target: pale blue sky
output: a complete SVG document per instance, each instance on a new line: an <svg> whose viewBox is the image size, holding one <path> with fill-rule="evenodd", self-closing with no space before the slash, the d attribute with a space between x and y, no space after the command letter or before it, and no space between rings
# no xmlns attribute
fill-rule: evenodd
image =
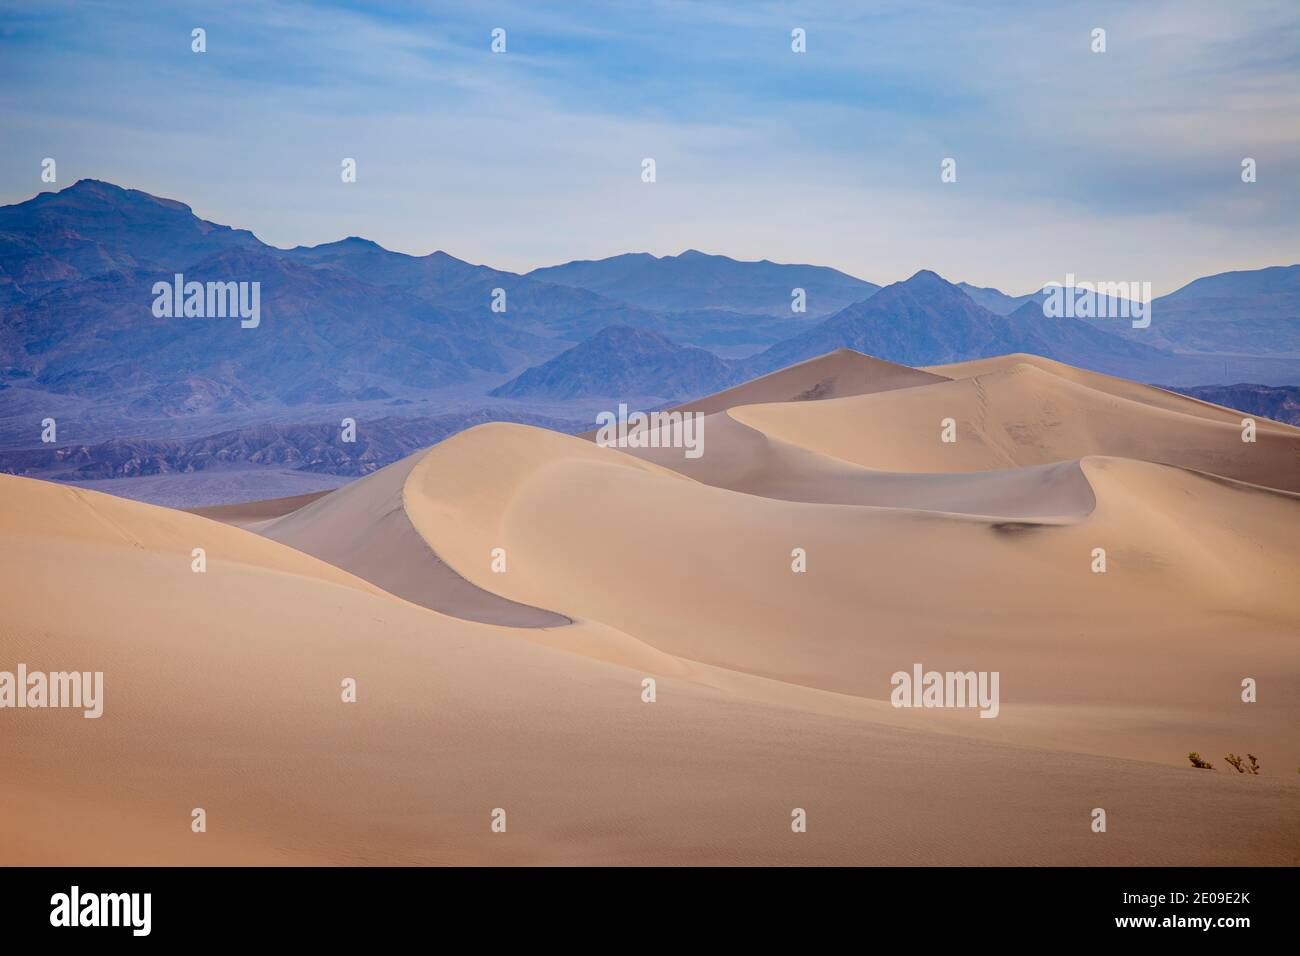
<svg viewBox="0 0 1300 956"><path fill-rule="evenodd" d="M57 159L60 188L88 176L186 201L203 217L245 228L276 245L316 244L355 233L415 255L435 250L513 270L636 250L671 255L690 247L733 256L826 264L883 284L929 267L948 277L1023 293L1070 272L1087 279L1150 281L1158 295L1206 273L1300 262L1300 3L1278 2L1026 3L562 3L364 4L0 2L0 203L39 193L41 158ZM338 175L342 157L358 159L359 181L345 186ZM1242 184L1239 163L1246 155L1258 160L1259 182ZM207 29L208 53L190 53L191 28ZM488 52L493 27L507 30L507 54ZM940 161L957 158L958 182L940 183ZM789 51L793 27L807 29L808 53ZM1107 29L1107 53L1089 51L1092 28ZM640 182L641 159L657 161L658 183Z"/></svg>

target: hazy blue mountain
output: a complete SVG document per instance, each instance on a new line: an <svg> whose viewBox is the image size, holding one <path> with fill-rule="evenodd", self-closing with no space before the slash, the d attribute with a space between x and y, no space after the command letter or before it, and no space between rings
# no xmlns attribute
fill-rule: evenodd
<svg viewBox="0 0 1300 956"><path fill-rule="evenodd" d="M184 204L90 179L0 210L0 423L29 434L32 419L75 410L94 419L98 436L125 422L299 414L324 405L386 401L396 406L432 389L452 403L481 399L486 389L529 366L499 393L560 401L592 395L692 396L844 346L906 364L928 364L1023 350L1138 379L1184 385L1218 381L1300 384L1300 333L1300 265L1205 277L1154 303L1152 328L1134 331L1124 320L1046 319L1033 296L1001 315L1017 298L977 286L956 287L927 271L883 289L828 268L735 260L692 251L662 259L645 253L569 264L520 275L466 262L442 252L409 257L358 237L285 251L262 244L252 233L201 220ZM189 281L261 282L261 326L243 330L237 318L162 318L152 315L153 285L180 272ZM742 362L729 362L692 346L768 349ZM806 288L809 313L790 313L790 288ZM494 288L506 290L506 312L490 310Z"/></svg>
<svg viewBox="0 0 1300 956"><path fill-rule="evenodd" d="M88 179L0 211L0 385L96 400L105 418L114 405L130 416L185 416L378 398L396 386L426 389L463 383L543 361L571 342L614 321L646 318L646 313L587 292L525 279L438 253L425 257L402 256L359 238L310 249L280 250L261 243L252 233L200 220L182 203ZM154 317L154 282L171 280L179 272L188 281L260 282L262 322L257 329L242 329L237 318ZM507 313L493 313L489 306L493 287L507 288Z"/></svg>
<svg viewBox="0 0 1300 956"><path fill-rule="evenodd" d="M119 270L138 268L166 269L187 264L229 248L251 249L263 246L252 233L198 219L185 204L94 180L82 180L60 192L44 192L28 201L0 208L0 309L31 299L61 285Z"/></svg>
<svg viewBox="0 0 1300 956"><path fill-rule="evenodd" d="M1116 334L1119 329L1130 330L1133 319L1127 317L1105 318L1090 321L1076 318L1045 316L1042 299L1033 297L1004 318L1019 332L1028 331L1038 343L1037 348L1028 351L1079 366L1146 381L1153 370L1169 360L1170 356L1158 348L1136 337L1129 339ZM1107 297L1099 296L1095 300L1104 304Z"/></svg>
<svg viewBox="0 0 1300 956"><path fill-rule="evenodd" d="M1042 304L1047 295L1046 287L1035 292L1017 296L1010 296L994 288L974 286L963 282L956 285L978 304L999 315L1009 315L1031 302ZM1119 315L1125 312L1132 315L1132 306L1121 299L1094 293L1091 298L1093 312ZM1115 330L1107 327L1104 319L1100 324L1106 332Z"/></svg>
<svg viewBox="0 0 1300 956"><path fill-rule="evenodd" d="M297 247L287 253L304 262L341 270L362 280L396 288L471 316L487 313L493 321L507 322L527 330L575 343L613 324L652 328L681 343L718 346L771 344L812 324L807 314L758 314L715 309L681 312L657 312L600 295L581 287L555 283L464 262L440 251L421 258L392 252L368 240L354 237L314 247ZM505 290L506 313L490 313L493 289Z"/></svg>
<svg viewBox="0 0 1300 956"><path fill-rule="evenodd" d="M1156 299L1153 306L1151 328L1124 333L1134 338L1145 331L1154 344L1182 352L1265 355L1300 354L1300 265L1224 273L1198 279L1170 294Z"/></svg>
<svg viewBox="0 0 1300 956"><path fill-rule="evenodd" d="M171 267L119 270L65 285L39 298L9 309L0 325L0 366L23 372L23 380L51 392L102 398L107 401L185 408L188 382L217 382L245 407L267 402L336 401L370 388L398 385L426 388L466 381L475 373L504 373L556 350L555 344L506 325L437 309L425 300L398 290L363 282L340 271L300 264L274 250L233 248L181 268L186 281L259 281L261 321L257 328L242 328L239 318L154 317L152 284L172 277Z"/></svg>
<svg viewBox="0 0 1300 956"><path fill-rule="evenodd" d="M848 307L800 335L776 345L745 363L747 374L761 374L840 348L851 348L879 358L913 366L938 364L1016 352L1028 352L1088 367L1133 371L1164 356L1156 350L1096 329L1077 319L1045 319L1037 302L1027 302L1009 316L1000 316L977 304L969 295L929 270L922 270L907 280L887 286L870 299Z"/></svg>
<svg viewBox="0 0 1300 956"><path fill-rule="evenodd" d="M791 316L792 288L805 289L808 317L824 316L871 296L879 286L827 267L741 260L689 250L677 256L656 257L646 253L627 254L594 261L577 261L528 272L530 278L586 289L604 296L656 311L685 312L708 309L776 316Z"/></svg>
<svg viewBox="0 0 1300 956"><path fill-rule="evenodd" d="M354 237L313 247L298 247L285 253L297 261L339 270L367 283L394 288L447 309L495 323L508 323L542 335L577 341L609 325L628 322L653 323L655 318L646 310L608 299L587 290L549 283L516 274L466 262L441 251L418 257L390 251L369 240ZM504 291L505 312L493 312L491 306L496 288Z"/></svg>
<svg viewBox="0 0 1300 956"><path fill-rule="evenodd" d="M688 312L647 313L649 318L635 324L654 329L679 344L719 349L729 346L765 346L784 340L812 326L818 320L804 315L783 316L743 313L719 309L708 309Z"/></svg>
<svg viewBox="0 0 1300 956"><path fill-rule="evenodd" d="M677 345L656 332L617 325L605 330L539 366L530 369L489 393L495 397L569 399L597 396L654 397L669 400L698 396L734 384L738 379L735 366L702 349Z"/></svg>
<svg viewBox="0 0 1300 956"><path fill-rule="evenodd" d="M611 328L524 374L492 393L499 396L561 399L600 395L654 395L669 400L690 399L843 347L911 366L933 365L1019 352L1035 354L1087 368L1146 381L1194 382L1217 370L1214 363L1180 357L1138 341L1132 341L1078 319L1044 316L1041 302L1031 297L1009 315L998 315L974 302L964 291L926 269L906 280L892 285L751 358L727 363L647 331ZM1263 370L1278 375L1300 373L1298 364L1282 362ZM1112 318L1112 327L1129 321Z"/></svg>
<svg viewBox="0 0 1300 956"><path fill-rule="evenodd" d="M1257 270L1235 271L1200 278L1161 298L1165 303L1224 298L1236 296L1248 297L1257 295L1300 294L1300 264L1288 266L1275 266Z"/></svg>
<svg viewBox="0 0 1300 956"><path fill-rule="evenodd" d="M58 288L111 272L151 268L167 275L233 247L282 255L298 263L340 271L370 286L388 287L425 300L442 311L461 312L477 320L510 325L543 336L575 343L612 324L631 324L659 330L682 340L710 344L770 343L793 333L809 316L789 313L789 288L784 291L786 313L759 319L722 308L700 315L659 315L643 306L617 301L569 283L553 283L463 261L441 251L422 257L390 251L358 236L316 246L282 250L262 244L252 233L198 219L186 204L94 180L83 180L61 191L43 193L25 202L0 208L0 310L31 300ZM491 312L493 291L504 289L506 312Z"/></svg>
<svg viewBox="0 0 1300 956"><path fill-rule="evenodd" d="M1007 315L1019 308L1027 302L1039 297L1040 293L1031 293L1019 296L1011 296L993 287L980 287L964 282L960 282L955 285L968 295L973 301L996 314Z"/></svg>

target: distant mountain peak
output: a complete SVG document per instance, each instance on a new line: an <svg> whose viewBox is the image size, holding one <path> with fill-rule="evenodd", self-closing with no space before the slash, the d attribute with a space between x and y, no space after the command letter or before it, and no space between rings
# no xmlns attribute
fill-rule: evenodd
<svg viewBox="0 0 1300 956"><path fill-rule="evenodd" d="M352 235L338 241L338 245L344 245L368 248L384 251L387 251L375 241L358 236Z"/></svg>
<svg viewBox="0 0 1300 956"><path fill-rule="evenodd" d="M96 200L112 205L121 206L129 203L157 205L181 212L192 214L191 206L179 201L157 196L141 190L122 187L110 182L89 178L83 178L59 191L41 194L55 201L84 200Z"/></svg>
<svg viewBox="0 0 1300 956"><path fill-rule="evenodd" d="M961 288L929 269L921 269L908 278L893 283L885 287L876 294L882 303L911 298L937 303L973 302Z"/></svg>
<svg viewBox="0 0 1300 956"><path fill-rule="evenodd" d="M64 191L87 191L125 193L126 189L110 182L89 178L83 178L66 187Z"/></svg>
<svg viewBox="0 0 1300 956"><path fill-rule="evenodd" d="M365 251L390 252L372 240L357 236L349 236L342 239L318 244L313 246L299 246L290 251L304 252L313 251L317 252L330 251L348 251L352 250Z"/></svg>
<svg viewBox="0 0 1300 956"><path fill-rule="evenodd" d="M953 288L958 288L932 270L926 269L920 269L905 281L904 285L920 287L932 287L939 286Z"/></svg>
<svg viewBox="0 0 1300 956"><path fill-rule="evenodd" d="M843 347L905 365L924 366L1011 353L1038 354L1091 368L1104 367L1124 373L1167 357L1144 343L1132 342L1073 318L1045 323L1038 301L1030 300L1009 316L999 315L982 306L960 288L930 270L922 269L906 280L892 284L866 300L853 304L795 337L776 344L743 363L747 374L761 374Z"/></svg>
<svg viewBox="0 0 1300 956"><path fill-rule="evenodd" d="M489 393L493 397L570 399L597 396L674 399L701 395L733 383L736 376L732 365L705 350L676 344L658 332L628 325L613 325L602 329L590 338L543 364L533 367Z"/></svg>

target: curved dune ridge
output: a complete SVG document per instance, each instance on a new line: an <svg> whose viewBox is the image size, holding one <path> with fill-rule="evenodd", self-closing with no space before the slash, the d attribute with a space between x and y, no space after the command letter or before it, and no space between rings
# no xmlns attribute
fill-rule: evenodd
<svg viewBox="0 0 1300 956"><path fill-rule="evenodd" d="M883 471L858 465L759 431L723 410L705 417L703 427L708 452L692 460L673 448L621 448L629 456L655 463L706 484L764 497L813 503L853 504L1050 521L1082 517L1092 510L1095 498L1076 461L1064 461L1012 470L956 474Z"/></svg>
<svg viewBox="0 0 1300 956"><path fill-rule="evenodd" d="M975 375L925 387L833 400L819 404L789 403L731 408L729 415L767 436L867 467L904 472L962 472L1017 468L1094 455L1107 455L1181 466L1263 486L1300 491L1300 429L1263 419L1257 420L1257 442L1242 442L1242 414L1131 382L1125 391L1109 386L1116 380L1075 370L1069 376L1058 374L1045 359L1030 363L1015 355L1002 364L978 363ZM944 419L955 422L957 441L948 444L938 440Z"/></svg>
<svg viewBox="0 0 1300 956"><path fill-rule="evenodd" d="M441 555L470 579L522 603L542 604L573 618L600 621L677 657L802 686L879 701L889 698L889 675L919 659L945 669L968 669L972 659L995 660L1018 700L1041 707L1070 703L1103 716L1119 688L1151 685L1133 700L1153 720L1177 721L1194 689L1212 696L1196 720L1212 712L1239 721L1264 715L1264 707L1240 715L1232 692L1213 703L1212 688L1240 665L1240 647L1224 638L1244 622L1273 649L1256 668L1283 687L1298 687L1293 634L1300 586L1294 529L1300 510L1296 496L1220 481L1170 467L1110 458L1084 458L1078 465L1097 502L1087 514L1049 523L910 509L781 501L703 485L571 438L502 424L463 433L437 447L411 472L411 518L424 535L436 535ZM1135 737L1121 721L1107 733L1090 726L1076 737L1080 749L1179 762L1179 729ZM1291 761L1294 721L1259 722L1250 735L1278 761ZM1071 731L1026 710L1024 737L1049 745ZM509 574L492 576L479 559L491 543L512 555ZM999 721L968 721L963 733L1002 733L1020 718L1006 712ZM1090 571L1093 547L1107 549L1107 575ZM808 573L791 573L791 554L796 547L808 554ZM1272 712L1297 717L1296 694ZM1169 679L1170 659L1177 656L1179 678ZM1126 673L1115 675L1117 655Z"/></svg>
<svg viewBox="0 0 1300 956"><path fill-rule="evenodd" d="M5 661L106 671L105 717L1 710L0 756L20 771L0 783L10 813L0 823L0 860L15 862L394 862L1298 864L1300 840L1300 560L1299 430L1260 419L1257 443L1240 442L1240 413L1025 355L915 371L842 350L683 407L704 414L704 455L688 460L678 448L603 448L586 439L508 423L478 426L338 490L310 499L204 509L215 520L22 479L0 478ZM926 669L999 672L1000 712L890 707L892 674ZM1265 769L1259 778L1223 773L1222 753L1251 751ZM219 822L197 845L187 826L197 804ZM1088 814L1100 804L1122 825L1094 835ZM793 839L788 822L792 806L809 809L809 832ZM491 808L509 809L509 834L489 833ZM1210 757L1220 773L1188 769L1188 750ZM358 703L340 703L340 680L358 679ZM208 552L207 573L191 572L191 548ZM1243 677L1259 685L1257 703L1240 702ZM944 417L956 421L957 442L939 440ZM645 678L658 681L655 703L642 702Z"/></svg>
<svg viewBox="0 0 1300 956"><path fill-rule="evenodd" d="M933 384L949 378L939 372L912 368L872 357L849 349L838 350L776 371L707 397L678 406L679 410L710 414L737 406L765 402L810 401L876 393L902 388Z"/></svg>
<svg viewBox="0 0 1300 956"><path fill-rule="evenodd" d="M468 620L519 627L546 627L572 623L566 617L508 600L473 584L447 566L430 547L431 537L422 537L412 525L405 510L404 487L411 470L423 455L419 452L332 493L320 497L287 514L250 527L266 537L312 555L355 574L406 600Z"/></svg>

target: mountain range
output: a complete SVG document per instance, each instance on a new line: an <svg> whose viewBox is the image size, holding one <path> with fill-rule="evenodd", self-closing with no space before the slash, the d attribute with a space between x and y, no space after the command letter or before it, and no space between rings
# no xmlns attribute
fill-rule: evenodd
<svg viewBox="0 0 1300 956"><path fill-rule="evenodd" d="M1155 302L1156 316L1151 329L1153 344L1186 353L1300 355L1300 265L1223 273L1198 279ZM1133 338L1139 331L1121 329L1119 333Z"/></svg>
<svg viewBox="0 0 1300 956"><path fill-rule="evenodd" d="M899 364L921 366L963 361L978 357L1018 353L1034 354L1105 373L1146 380L1166 380L1181 386L1212 380L1224 370L1219 356L1172 352L1115 331L1130 326L1125 319L1046 318L1038 297L1029 295L1007 315L980 305L967 291L926 269L907 279L888 286L791 337L745 359L711 362L660 335L631 336L625 331L616 336L601 333L492 391L493 395L521 398L659 396L666 400L684 400L845 347ZM1244 367L1267 376L1299 381L1295 360L1232 356L1235 371Z"/></svg>
<svg viewBox="0 0 1300 956"><path fill-rule="evenodd" d="M514 273L466 262L441 251L420 257L393 252L361 237L285 250L265 244L249 231L206 221L182 203L95 180L86 180L0 209L0 441L30 446L45 416L78 422L78 441L95 443L131 432L203 435L259 421L316 422L333 419L338 406L371 419L400 414L470 413L491 403L559 418L585 418L592 402L631 397L648 404L688 399L835 349L850 348L899 363L927 365L1009 353L1033 353L1098 371L1185 388L1229 381L1281 387L1300 383L1300 265L1208 276L1154 301L1151 329L1133 329L1122 319L1045 319L1037 295L1011 296L996 289L947 281L928 269L886 287L816 265L746 262L692 250L673 257L635 253ZM236 318L160 317L151 311L155 284L179 274L188 282L259 282L262 321L244 329ZM799 288L806 311L792 309Z"/></svg>
<svg viewBox="0 0 1300 956"><path fill-rule="evenodd" d="M688 313L656 312L582 288L471 264L442 252L416 257L393 252L358 236L317 246L282 250L262 243L251 233L199 219L185 204L94 180L85 181L0 210L0 384L47 393L120 406L123 415L171 417L407 395L404 389L424 390L484 381L481 392L611 325L638 325L690 342L757 348L777 341L809 324L801 314L782 317L770 302L761 314L738 311L750 302L713 294ZM197 282L257 281L266 320L253 332L219 319L155 317L149 309L154 283L178 275ZM830 277L827 290L859 286L865 295L876 287L828 269L697 256L696 274L710 262L720 262L732 289L743 289L746 270L765 277L756 287L781 287L785 280L770 277L791 269L815 302L824 301L818 276ZM789 288L781 296L788 312Z"/></svg>
<svg viewBox="0 0 1300 956"><path fill-rule="evenodd" d="M584 289L652 311L683 312L716 309L742 313L788 317L791 313L793 289L804 289L806 314L813 317L829 315L872 295L880 286L827 267L773 263L769 261L743 262L724 256L710 255L691 249L677 256L656 257L647 253L626 254L595 261L579 261L533 270L527 276L556 284Z"/></svg>
<svg viewBox="0 0 1300 956"><path fill-rule="evenodd" d="M761 374L844 346L900 364L925 365L961 361L975 357L1024 352L1060 360L1069 355L1072 364L1109 371L1140 368L1164 359L1156 349L1097 330L1082 320L1070 318L1045 319L1037 301L1026 302L1009 315L1000 315L982 307L958 287L929 270L922 270L907 280L890 285L867 300L845 308L808 331L769 348L747 364L751 374Z"/></svg>
<svg viewBox="0 0 1300 956"><path fill-rule="evenodd" d="M1097 328L1179 354L1202 355L1220 354L1258 356L1300 355L1300 266L1293 265L1224 273L1200 278L1167 295L1155 298L1152 305L1154 318L1151 328L1138 329L1103 318L1083 319ZM1002 315L1010 314L1030 303L1042 302L1043 291L1013 297L996 289L979 287L963 282L957 286L983 307Z"/></svg>

